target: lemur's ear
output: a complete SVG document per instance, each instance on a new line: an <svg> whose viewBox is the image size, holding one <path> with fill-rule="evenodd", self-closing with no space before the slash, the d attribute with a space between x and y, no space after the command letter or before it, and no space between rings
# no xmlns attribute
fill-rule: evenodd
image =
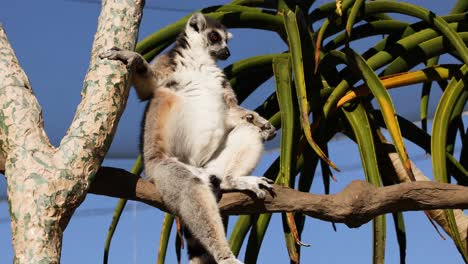
<svg viewBox="0 0 468 264"><path fill-rule="evenodd" d="M189 19L187 25L197 32L201 32L200 31L205 29L206 27L206 20L204 16L204 15L199 12L195 12Z"/></svg>

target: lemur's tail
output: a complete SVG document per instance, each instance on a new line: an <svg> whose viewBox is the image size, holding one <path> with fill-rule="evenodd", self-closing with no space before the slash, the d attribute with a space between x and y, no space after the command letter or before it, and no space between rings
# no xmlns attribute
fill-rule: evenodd
<svg viewBox="0 0 468 264"><path fill-rule="evenodd" d="M190 263L191 264L197 264L201 263L206 264L215 264L217 263L211 254L209 254L207 250L204 247L192 234L189 229L185 227L184 230L184 235L186 239L187 243L187 250Z"/></svg>
<svg viewBox="0 0 468 264"><path fill-rule="evenodd" d="M183 227L183 232L187 242L187 250L190 262L190 264L216 264L216 262L212 255L208 252L202 244L195 238L187 227ZM221 198L220 180L216 176L212 175L210 178L211 189L215 196L218 203Z"/></svg>

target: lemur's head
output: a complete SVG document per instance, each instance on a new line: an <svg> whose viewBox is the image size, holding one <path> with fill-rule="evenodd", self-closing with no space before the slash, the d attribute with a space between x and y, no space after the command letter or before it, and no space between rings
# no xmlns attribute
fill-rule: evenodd
<svg viewBox="0 0 468 264"><path fill-rule="evenodd" d="M198 12L192 15L189 19L186 25L185 29L185 33L188 39L190 44L200 45L207 50L212 58L216 60L226 60L230 56L230 52L227 46L227 42L233 35L227 31L224 25L217 21L206 17Z"/></svg>

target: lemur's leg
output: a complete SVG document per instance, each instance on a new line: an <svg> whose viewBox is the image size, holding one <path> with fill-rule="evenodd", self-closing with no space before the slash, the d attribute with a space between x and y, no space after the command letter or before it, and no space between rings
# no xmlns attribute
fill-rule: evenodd
<svg viewBox="0 0 468 264"><path fill-rule="evenodd" d="M210 184L203 178L193 174L181 163L173 159L169 158L158 162L145 160L145 172L158 188L164 203L171 211L181 218L185 226L190 230L197 230L192 234L197 241L213 256L217 263L241 263L235 259L230 249L226 239L217 203L215 198L210 188Z"/></svg>
<svg viewBox="0 0 468 264"><path fill-rule="evenodd" d="M145 100L150 98L155 90L160 86L162 80L155 72L153 68L154 66L150 65L139 53L132 51L128 50L124 50L114 47L98 56L102 59L106 58L112 60L118 60L122 62L127 65L130 71L132 71L132 84L136 91L138 96L141 100Z"/></svg>

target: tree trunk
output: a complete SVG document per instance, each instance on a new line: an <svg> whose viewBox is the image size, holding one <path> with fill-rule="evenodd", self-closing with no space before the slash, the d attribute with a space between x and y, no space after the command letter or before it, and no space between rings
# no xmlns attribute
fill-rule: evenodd
<svg viewBox="0 0 468 264"><path fill-rule="evenodd" d="M90 184L109 146L127 99L129 87L129 76L124 65L119 62L98 59L98 55L113 46L134 50L142 13L143 0L127 1L118 1L104 0L92 51L90 67L85 80L82 95L82 99L70 128L58 148L51 145L44 130L40 107L33 93L28 80L7 40L4 28L0 28L0 168L4 168L8 186L8 192L15 256L14 263L59 263L63 233L73 212L86 196Z"/></svg>

